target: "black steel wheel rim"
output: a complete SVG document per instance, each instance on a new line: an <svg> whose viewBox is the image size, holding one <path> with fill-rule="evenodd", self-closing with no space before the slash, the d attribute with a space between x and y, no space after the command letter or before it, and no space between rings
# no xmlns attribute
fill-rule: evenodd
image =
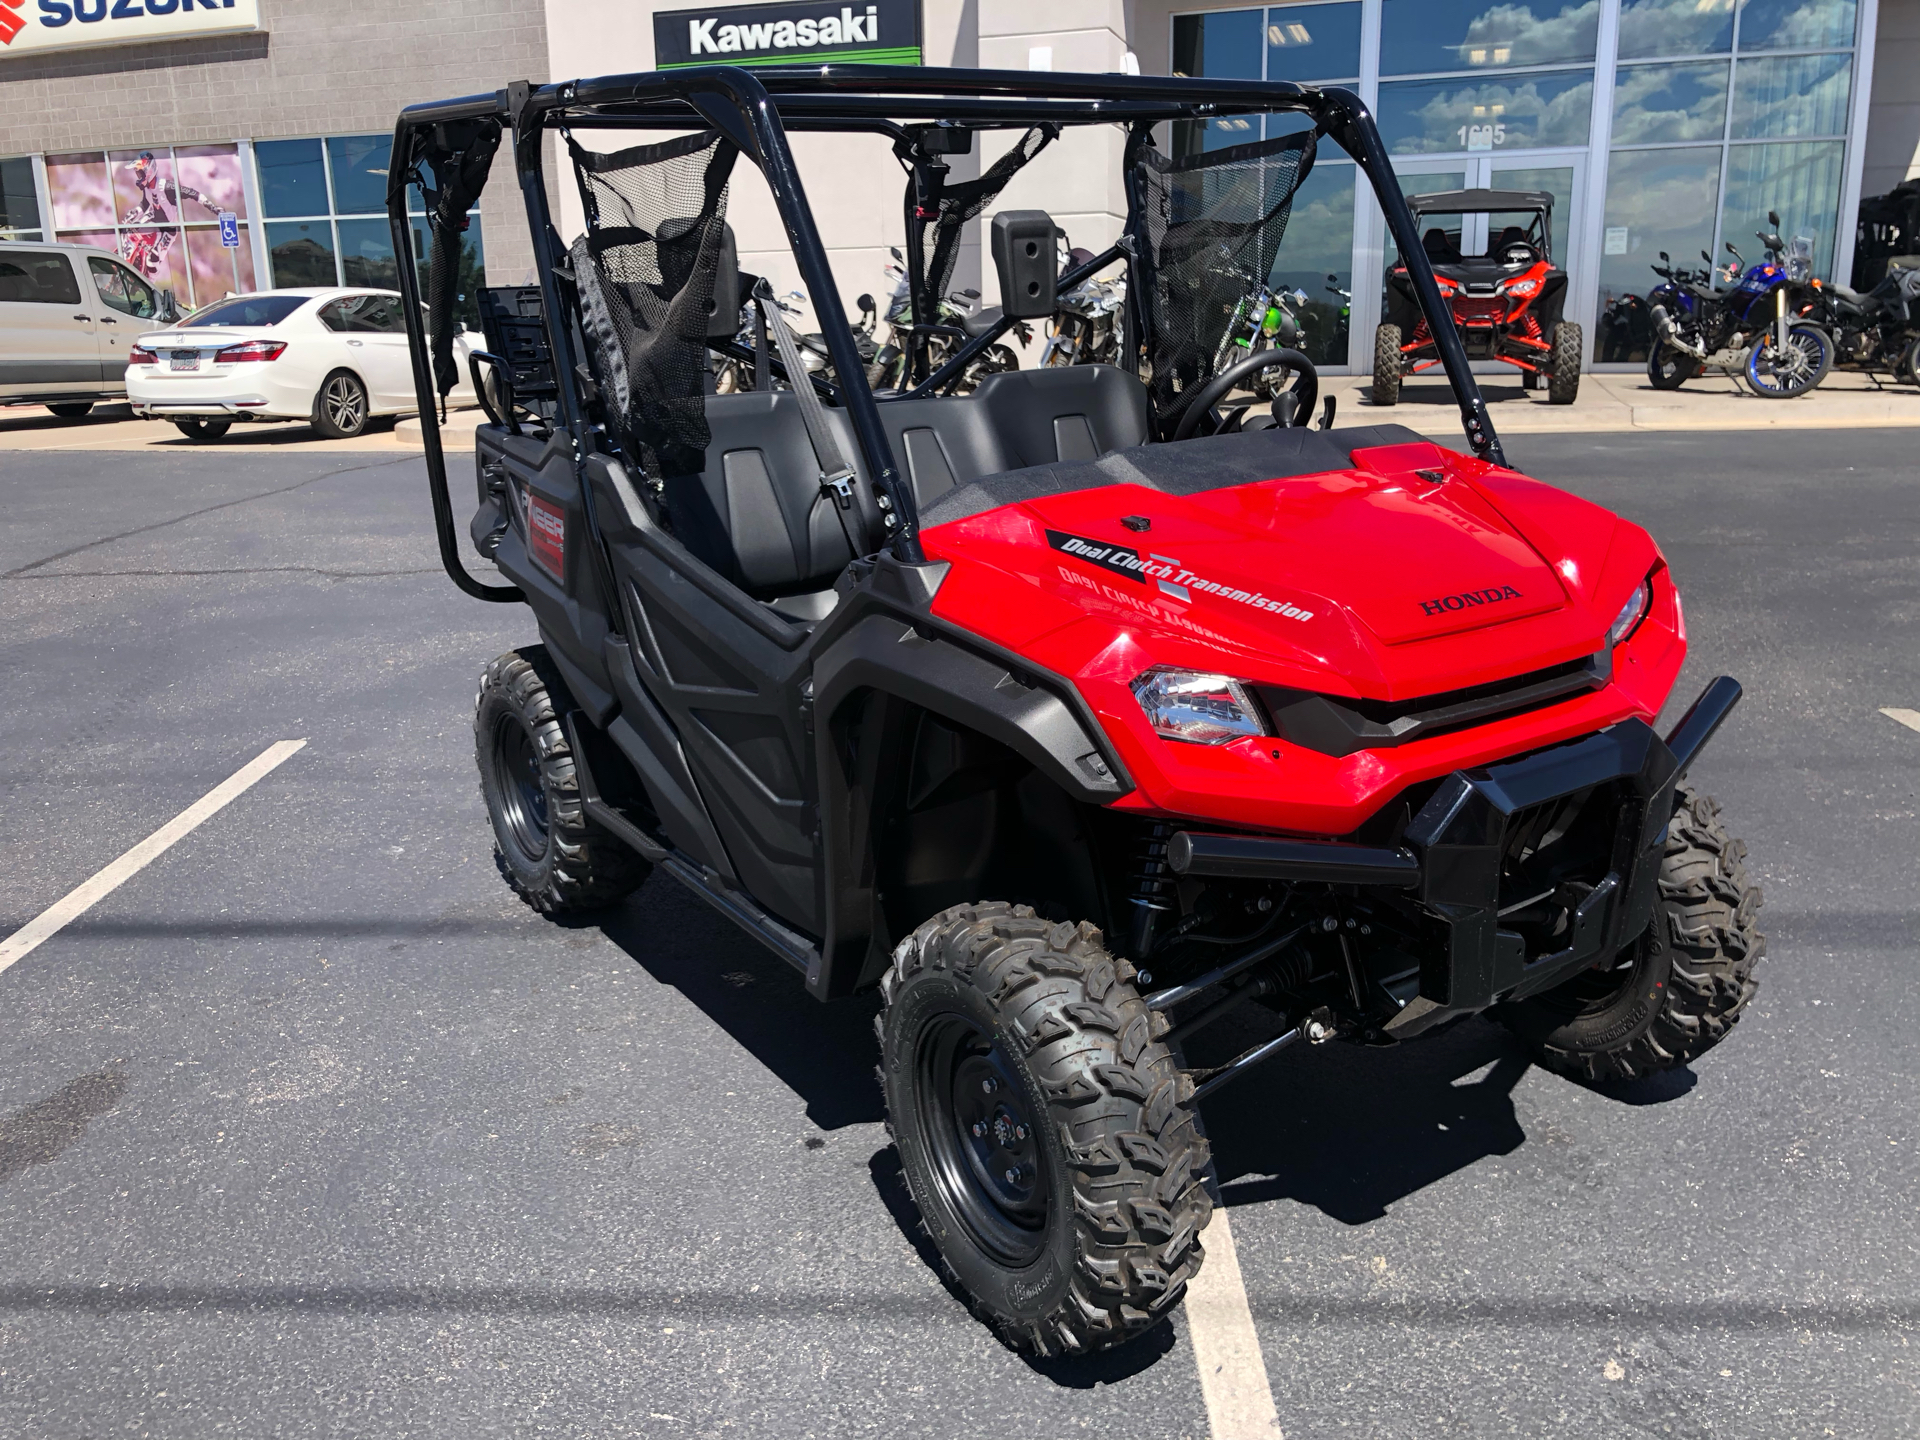
<svg viewBox="0 0 1920 1440"><path fill-rule="evenodd" d="M545 856L548 844L548 809L538 753L526 725L515 715L505 715L496 726L492 750L495 782L503 818L514 846L527 861L536 863Z"/></svg>
<svg viewBox="0 0 1920 1440"><path fill-rule="evenodd" d="M952 1011L930 1016L917 1036L914 1068L922 1137L941 1200L979 1247L998 1263L1013 1268L1030 1264L1042 1253L1051 1207L1051 1188L1023 1085L1001 1046L970 1018Z"/></svg>

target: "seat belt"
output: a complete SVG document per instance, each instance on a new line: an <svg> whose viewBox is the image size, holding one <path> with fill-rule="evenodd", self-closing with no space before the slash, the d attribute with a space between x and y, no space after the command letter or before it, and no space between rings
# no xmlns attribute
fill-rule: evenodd
<svg viewBox="0 0 1920 1440"><path fill-rule="evenodd" d="M798 345L779 310L767 281L762 277L753 297L789 378L811 446L820 469L820 487L832 503L853 557L857 560L869 552L856 533L858 518L854 513L853 483L858 473L845 458L825 416L824 408L800 357Z"/></svg>

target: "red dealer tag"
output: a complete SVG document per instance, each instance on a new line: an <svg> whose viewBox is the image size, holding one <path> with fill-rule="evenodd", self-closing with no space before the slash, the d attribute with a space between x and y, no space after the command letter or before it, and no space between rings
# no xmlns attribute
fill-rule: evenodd
<svg viewBox="0 0 1920 1440"><path fill-rule="evenodd" d="M528 514L529 549L534 559L558 581L564 584L565 550L565 517L561 510L535 495L529 495Z"/></svg>

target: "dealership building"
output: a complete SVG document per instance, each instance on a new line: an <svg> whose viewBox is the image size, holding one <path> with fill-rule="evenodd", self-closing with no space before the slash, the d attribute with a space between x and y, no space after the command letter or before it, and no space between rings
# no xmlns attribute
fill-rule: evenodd
<svg viewBox="0 0 1920 1440"><path fill-rule="evenodd" d="M1818 274L1848 276L1858 203L1920 172L1920 0L1330 0L1199 9L1188 0L812 0L695 7L602 0L418 0L404 8L366 0L0 0L0 239L62 240L118 251L187 305L266 285L391 284L393 257L384 204L389 134L403 104L533 81L696 63L765 63L829 57L897 64L1281 79L1354 86L1372 108L1408 192L1487 186L1552 194L1554 255L1571 275L1567 317L1585 323L1591 350L1614 301L1650 288L1659 251L1688 259L1731 240L1753 259L1770 208L1788 233L1813 239ZM1371 335L1388 248L1383 218L1349 161L1329 142L1294 203L1278 277L1323 299L1329 276L1352 295L1351 336ZM888 246L901 240L901 173L883 145L867 137L800 137L795 146L845 296L881 289ZM1051 210L1075 243L1098 249L1120 228L1119 136L1091 132L1049 147L997 202ZM469 232L474 266L496 284L524 281L531 261L515 190L495 179ZM737 172L730 212L746 265L782 276L778 223L752 178ZM1225 120L1169 143L1212 147L1255 139L1257 121ZM1329 334L1317 359L1334 370L1366 358ZM977 248L964 256L955 284L983 284ZM559 186L562 229L578 227L578 202ZM991 143L956 166L962 176L996 152Z"/></svg>

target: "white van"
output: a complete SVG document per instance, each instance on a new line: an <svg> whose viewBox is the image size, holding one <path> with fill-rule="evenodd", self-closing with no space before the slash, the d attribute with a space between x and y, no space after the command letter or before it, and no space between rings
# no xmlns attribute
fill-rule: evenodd
<svg viewBox="0 0 1920 1440"><path fill-rule="evenodd" d="M157 290L113 255L92 247L0 241L0 405L41 404L63 418L83 418L97 401L124 399L128 349L144 331L179 318L171 291Z"/></svg>

